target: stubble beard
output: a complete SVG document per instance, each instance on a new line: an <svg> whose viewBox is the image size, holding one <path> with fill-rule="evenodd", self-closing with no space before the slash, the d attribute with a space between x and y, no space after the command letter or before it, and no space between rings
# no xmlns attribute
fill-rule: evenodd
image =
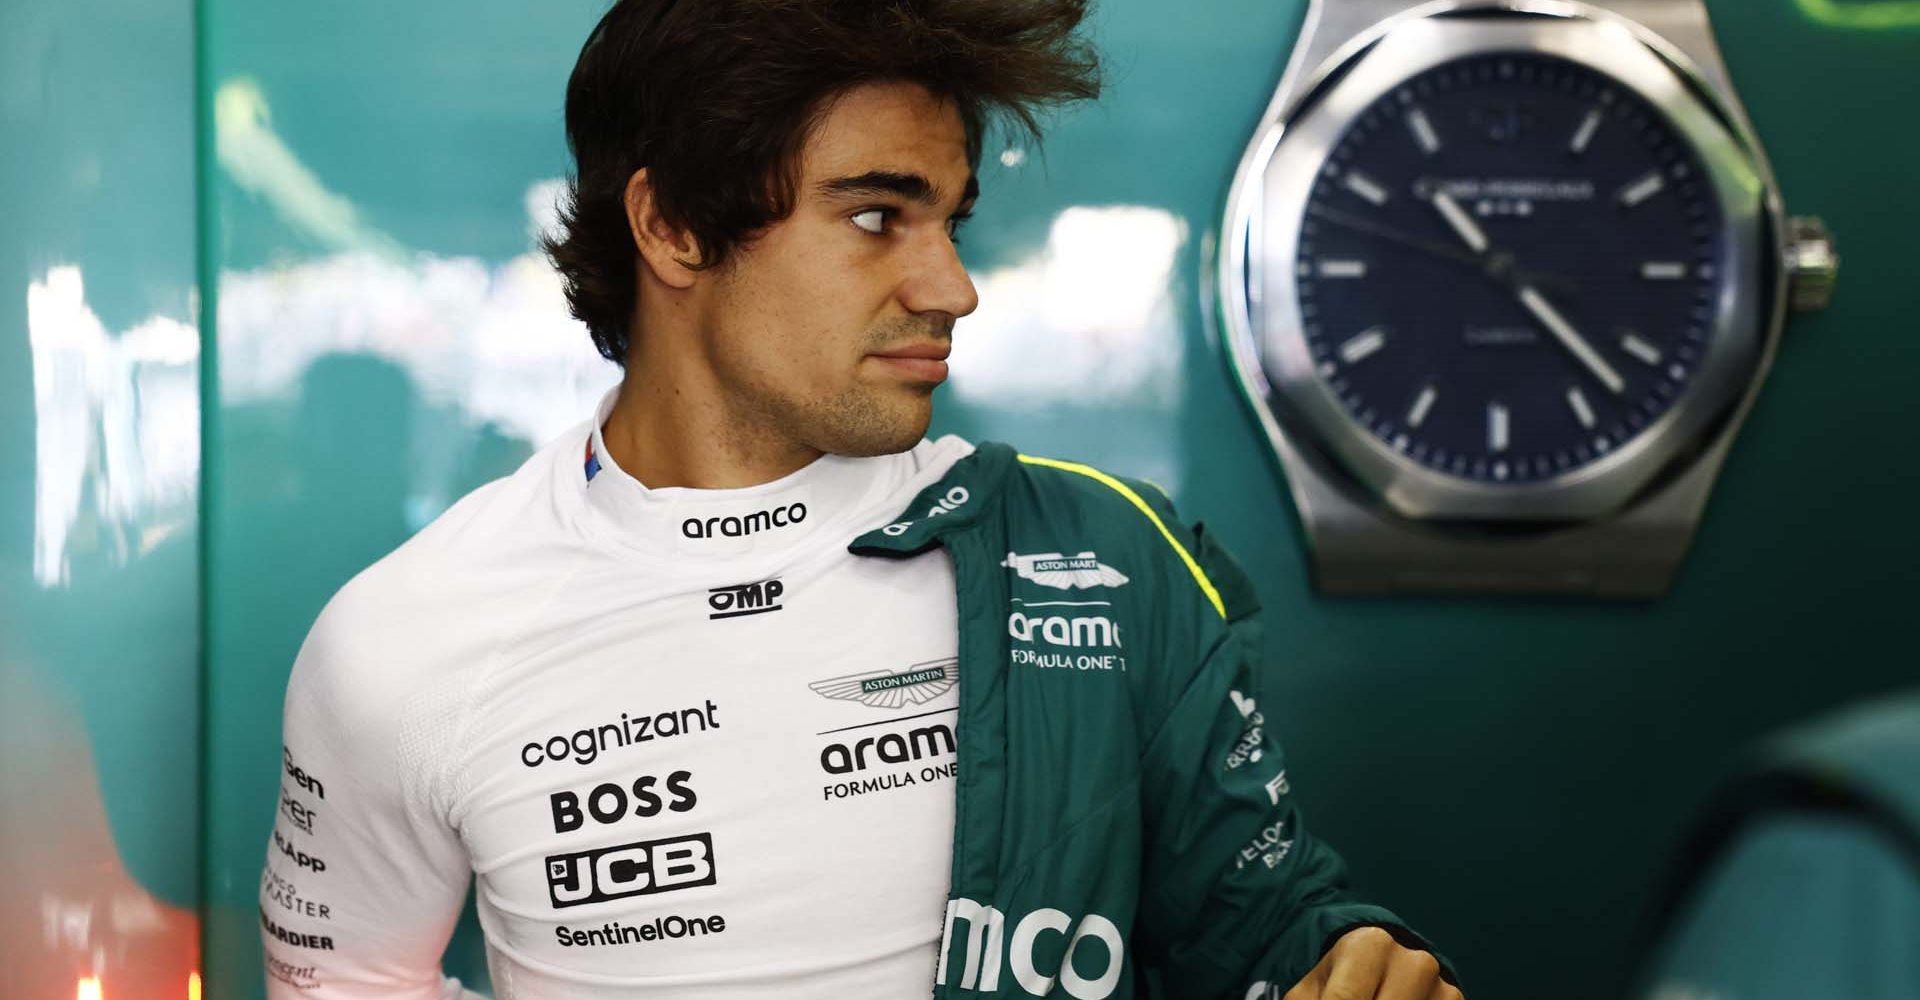
<svg viewBox="0 0 1920 1000"><path fill-rule="evenodd" d="M856 378L829 397L786 396L766 385L751 386L743 401L755 412L756 422L771 433L825 453L849 457L866 457L899 453L914 447L926 434L931 420L933 385L888 379L879 385ZM863 354L926 341L931 334L923 320L890 323L867 333ZM942 338L950 336L950 326L938 332Z"/></svg>

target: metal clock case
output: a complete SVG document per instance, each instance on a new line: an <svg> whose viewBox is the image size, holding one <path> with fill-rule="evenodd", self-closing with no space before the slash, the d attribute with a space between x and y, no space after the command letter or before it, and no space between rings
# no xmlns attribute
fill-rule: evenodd
<svg viewBox="0 0 1920 1000"><path fill-rule="evenodd" d="M1218 271L1229 352L1287 470L1324 590L1557 590L1647 596L1663 591L1690 535L1722 457L1770 361L1784 311L1789 253L1817 257L1825 236L1792 246L1769 170L1720 70L1703 9L1685 0L1639 0L1609 5L1633 16L1576 3L1415 4L1350 0L1311 7L1300 50L1243 160L1230 196ZM1500 180L1499 143L1551 133L1561 159L1514 165L1555 176ZM1624 260L1593 251L1638 213L1648 243L1686 246L1668 259ZM1422 290L1460 309L1470 296L1496 318L1479 347L1454 344L1443 302L1419 302ZM1411 265L1365 292L1366 260L1321 252L1342 239ZM1391 344L1444 370L1421 386L1383 363ZM1478 407L1469 419L1456 408L1423 434L1447 379ZM1513 433L1503 395L1521 394L1539 423ZM1585 320L1608 311L1663 330L1645 335L1617 322L1582 332ZM1485 414L1480 448L1460 442L1463 426ZM1597 129L1634 134L1624 168L1618 135L1593 139ZM1589 283L1586 315L1562 310ZM1525 102L1489 100L1503 89L1533 92ZM1672 38L1690 41L1707 68L1691 60ZM1405 322L1369 324L1372 313L1396 314ZM1507 453L1526 438L1533 453Z"/></svg>

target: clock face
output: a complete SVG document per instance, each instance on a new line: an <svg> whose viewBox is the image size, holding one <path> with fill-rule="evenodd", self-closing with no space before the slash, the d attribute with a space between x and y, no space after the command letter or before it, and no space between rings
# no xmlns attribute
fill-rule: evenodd
<svg viewBox="0 0 1920 1000"><path fill-rule="evenodd" d="M1392 88L1350 122L1319 169L1301 219L1295 273L1302 328L1317 374L1357 424L1408 459L1449 476L1492 483L1536 482L1572 472L1617 450L1653 425L1687 389L1702 358L1728 272L1722 214L1695 151L1664 116L1631 90L1590 69L1557 57L1517 52L1481 54L1442 64Z"/></svg>

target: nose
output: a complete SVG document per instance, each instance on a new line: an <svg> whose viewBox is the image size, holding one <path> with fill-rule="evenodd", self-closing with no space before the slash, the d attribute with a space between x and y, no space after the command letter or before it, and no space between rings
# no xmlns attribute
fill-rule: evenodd
<svg viewBox="0 0 1920 1000"><path fill-rule="evenodd" d="M902 305L915 314L934 312L946 313L956 318L968 315L978 307L978 294L951 240L942 232L928 239L924 252L917 255L901 289Z"/></svg>

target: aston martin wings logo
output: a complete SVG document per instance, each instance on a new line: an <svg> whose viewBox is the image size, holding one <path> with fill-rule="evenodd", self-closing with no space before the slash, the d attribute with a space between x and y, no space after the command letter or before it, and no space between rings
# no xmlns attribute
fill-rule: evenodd
<svg viewBox="0 0 1920 1000"><path fill-rule="evenodd" d="M1116 587L1129 583L1129 578L1118 570L1099 561L1091 550L1067 557L1061 553L1047 553L1034 555L1018 555L1010 551L1001 566L1015 570L1018 576L1042 585L1064 590L1099 587Z"/></svg>
<svg viewBox="0 0 1920 1000"><path fill-rule="evenodd" d="M916 664L902 672L871 671L813 682L808 686L817 693L831 699L857 701L870 707L890 709L926 703L950 690L957 681L957 656Z"/></svg>

